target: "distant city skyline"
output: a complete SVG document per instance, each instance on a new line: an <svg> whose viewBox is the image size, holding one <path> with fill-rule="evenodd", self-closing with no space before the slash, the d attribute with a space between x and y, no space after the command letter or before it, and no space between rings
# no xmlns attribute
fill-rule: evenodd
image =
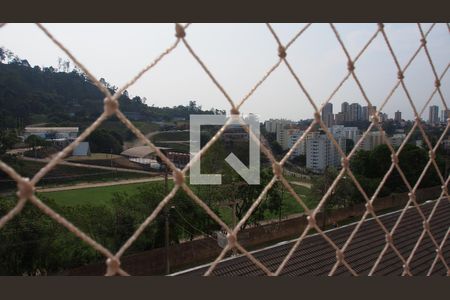
<svg viewBox="0 0 450 300"><path fill-rule="evenodd" d="M174 42L174 24L43 24L60 41L99 79L104 78L113 85L120 87ZM278 60L277 44L264 24L193 24L188 28L186 38L202 60L235 102L239 102L249 91ZM147 105L166 106L188 105L189 101L194 100L205 109L215 108L229 111L230 106L224 97L183 45L179 46L153 69L128 90L130 95L148 98ZM287 59L318 107L326 100L347 72L347 60L337 40L328 24L312 24L287 51ZM262 121L272 118L282 118L296 120L313 118L313 108L284 64L281 64L242 107L241 112L245 114L252 113L259 115ZM397 81L397 69L382 37L378 36L368 48L355 65L357 75L373 105L379 108ZM33 24L9 24L0 30L1 46L11 50L23 59L27 59L32 66L57 66L58 58L67 59L64 53L59 49ZM434 89L434 76L423 49L405 73L405 84L419 112ZM386 24L385 29L401 66L405 65L419 46L421 37L416 24ZM439 76L448 64L448 52L450 41L446 24L436 24L427 39L427 46ZM351 56L355 57L377 28L377 24L335 24ZM353 79L349 78L330 102L337 109L343 102L358 103L362 106L368 105ZM400 86L382 111L392 118L397 110L401 110L403 120L413 120L413 110ZM283 43L287 43L305 24L273 24L274 29ZM441 90L447 98L450 94L450 79L447 75L441 82ZM430 104L439 106L439 112L443 109L442 101L435 95ZM428 120L428 107L421 117ZM423 24L423 29L428 30L430 24ZM352 113L367 115L364 111ZM109 46L119 38L120 42Z"/></svg>

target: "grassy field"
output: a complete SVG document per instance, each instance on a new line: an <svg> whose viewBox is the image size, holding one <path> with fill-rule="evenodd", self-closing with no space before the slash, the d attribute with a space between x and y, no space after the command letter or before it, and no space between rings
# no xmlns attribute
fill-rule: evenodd
<svg viewBox="0 0 450 300"><path fill-rule="evenodd" d="M150 184L155 184L152 182L142 183L101 187L81 189L53 192L41 193L41 195L53 199L62 205L74 206L76 205L89 204L95 206L104 205L109 206L113 198L113 194L117 192L125 192L131 195L137 191L139 187ZM284 218L290 215L303 212L303 208L298 203L290 193L285 190L284 189L281 212L281 217ZM293 186L294 189L309 208L313 208L317 204L309 189L301 186ZM232 221L232 210L228 207L221 207L220 212L221 217L227 224L231 225ZM265 216L266 219L275 219L279 217L279 211ZM172 186L172 182L168 183Z"/></svg>
<svg viewBox="0 0 450 300"><path fill-rule="evenodd" d="M41 179L38 185L47 187L61 185L67 185L85 182L93 183L100 182L148 177L147 174L128 172L118 172L107 170L61 165L57 165ZM17 168L17 170L22 176L31 178L46 164L42 162L30 161L22 160ZM10 190L15 190L16 184L11 180L8 177L5 182L0 182L0 192L6 192Z"/></svg>
<svg viewBox="0 0 450 300"><path fill-rule="evenodd" d="M137 183L135 184L129 184L101 187L71 190L52 192L39 193L39 194L57 201L61 205L72 206L89 204L90 205L97 206L104 205L109 206L113 198L113 194L117 192L125 192L129 194L133 194L137 191L139 187L150 184L152 183Z"/></svg>

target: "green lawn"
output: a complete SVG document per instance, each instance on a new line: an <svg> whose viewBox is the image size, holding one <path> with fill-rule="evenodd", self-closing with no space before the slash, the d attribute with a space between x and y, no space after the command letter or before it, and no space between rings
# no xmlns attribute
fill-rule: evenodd
<svg viewBox="0 0 450 300"><path fill-rule="evenodd" d="M96 206L103 205L109 206L113 198L113 194L117 192L125 192L131 195L137 191L139 187L150 184L155 184L152 182L147 183L142 183L101 187L52 192L42 193L39 194L54 200L59 204L70 206L88 204ZM291 194L284 188L281 212L282 219L290 215L303 212L303 209ZM308 188L300 186L292 186L296 192L310 209L314 208L317 203ZM225 223L232 225L232 210L228 207L221 207L219 210L221 218L223 219ZM279 211L270 214L266 214L265 219L275 219L279 217ZM173 183L169 180L169 187L170 189Z"/></svg>
<svg viewBox="0 0 450 300"><path fill-rule="evenodd" d="M304 210L300 204L295 200L294 196L289 193L285 188L283 192L283 197L281 209L281 217L284 218L288 216L293 214L302 213ZM311 194L310 189L302 186L296 186L294 185L292 186L295 191L301 198L310 210L317 205L317 202ZM231 226L232 224L232 207L222 207L219 209L222 220L227 224ZM265 219L275 219L279 218L279 211L271 213L268 213L265 215Z"/></svg>
<svg viewBox="0 0 450 300"><path fill-rule="evenodd" d="M127 192L128 194L132 194L137 191L139 187L150 184L153 182L145 183L128 184L111 186L90 188L51 192L40 193L39 194L57 201L58 204L70 206L88 204L95 206L104 205L110 205L114 193L119 192Z"/></svg>
<svg viewBox="0 0 450 300"><path fill-rule="evenodd" d="M150 139L155 142L172 141L189 141L189 135L190 135L189 131L173 131L169 132L162 132L155 135Z"/></svg>

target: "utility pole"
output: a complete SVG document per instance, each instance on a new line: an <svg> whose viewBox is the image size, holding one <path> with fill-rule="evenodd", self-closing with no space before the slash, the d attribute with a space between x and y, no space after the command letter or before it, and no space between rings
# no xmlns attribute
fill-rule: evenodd
<svg viewBox="0 0 450 300"><path fill-rule="evenodd" d="M284 188L283 184L281 184L281 188L282 188L281 192L281 196L279 204L279 224L281 221L281 211L282 203L284 195Z"/></svg>
<svg viewBox="0 0 450 300"><path fill-rule="evenodd" d="M164 208L165 226L165 242L166 262L166 275L171 273L170 272L170 268L169 251L169 237L170 239L169 232L169 210L167 206L167 204ZM168 173L167 166L168 165L164 164L164 170L165 168L164 175L164 184L165 182L164 188L164 192L166 196L168 192Z"/></svg>
<svg viewBox="0 0 450 300"><path fill-rule="evenodd" d="M235 199L233 199L232 206L232 210L233 226L233 231L236 227L237 223L236 208L237 200ZM233 251L233 255L237 255L237 249L234 247L232 251Z"/></svg>

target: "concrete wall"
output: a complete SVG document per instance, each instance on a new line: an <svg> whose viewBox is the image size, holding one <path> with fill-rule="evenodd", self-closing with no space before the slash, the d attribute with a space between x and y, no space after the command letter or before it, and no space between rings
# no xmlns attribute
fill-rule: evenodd
<svg viewBox="0 0 450 300"><path fill-rule="evenodd" d="M308 223L305 215L293 218L274 223L248 228L239 233L238 238L241 244L248 250L267 245L278 241L290 239L300 236ZM221 250L214 239L208 238L205 238L170 246L169 256L171 267L171 271L181 270L214 260L219 254ZM122 258L122 267L129 273L133 275L159 275L164 274L165 268L165 248L159 248L148 251L132 255L126 256ZM351 217L360 216L365 212L365 204L359 204L348 208L334 210L328 213L327 224L331 224L334 222L339 222ZM374 203L374 209L377 211L389 208L404 207L408 200L407 192L376 199ZM105 263L99 263L85 266L70 270L64 273L67 275L103 275L105 272ZM433 187L424 189L418 190L416 195L417 201L424 201L433 199L437 199L442 191L440 187ZM317 222L320 226L323 220L321 212L317 216Z"/></svg>

